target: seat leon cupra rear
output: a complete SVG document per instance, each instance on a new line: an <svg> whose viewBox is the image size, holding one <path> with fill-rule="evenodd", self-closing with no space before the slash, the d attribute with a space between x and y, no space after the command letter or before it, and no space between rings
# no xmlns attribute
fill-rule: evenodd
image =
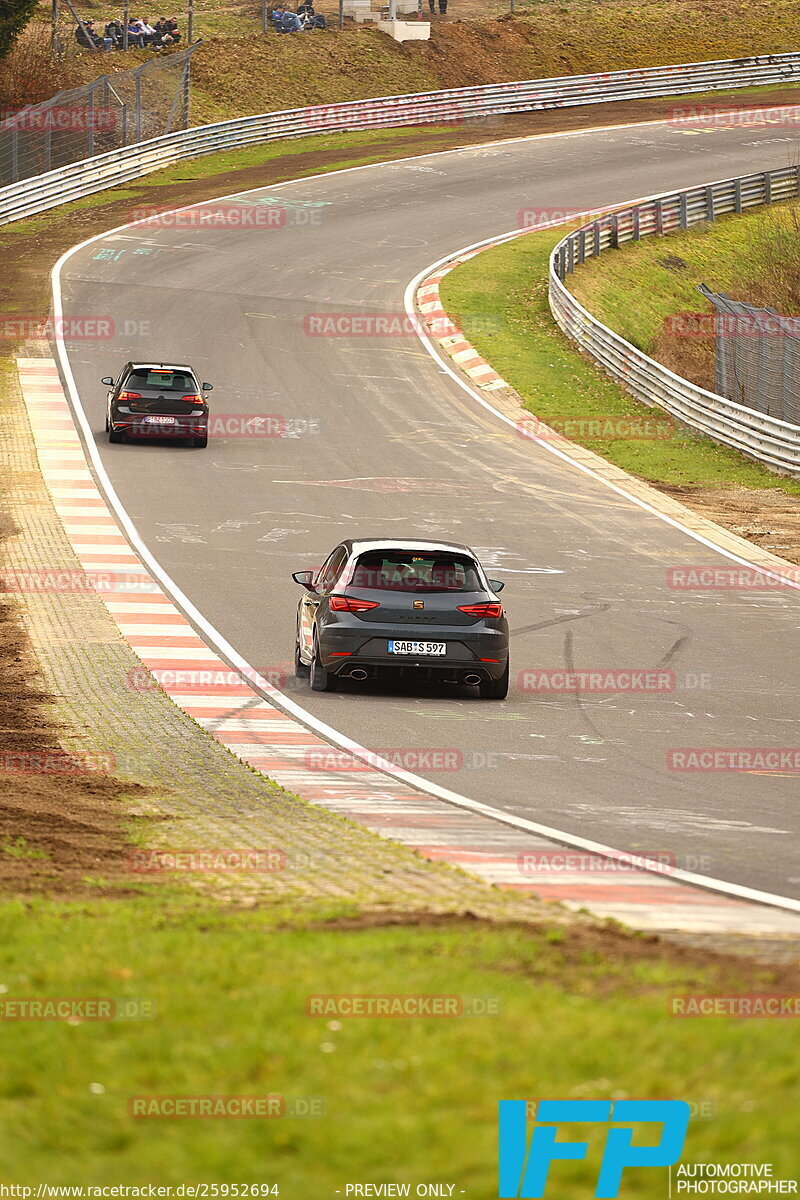
<svg viewBox="0 0 800 1200"><path fill-rule="evenodd" d="M205 394L212 389L211 384L199 382L193 369L185 364L127 362L116 379L104 377L102 383L110 389L107 396L106 427L110 442L121 442L125 436L132 439L179 438L191 440L195 447L205 447L208 441L209 409Z"/></svg>
<svg viewBox="0 0 800 1200"><path fill-rule="evenodd" d="M381 678L414 678L477 686L483 698L503 699L509 692L509 646L508 623L498 595L504 584L487 577L472 551L464 545L407 539L374 539L340 542L318 571L296 571L292 578L305 589L297 611L295 665L298 676L308 675L314 691L333 691L342 678L358 682Z"/></svg>

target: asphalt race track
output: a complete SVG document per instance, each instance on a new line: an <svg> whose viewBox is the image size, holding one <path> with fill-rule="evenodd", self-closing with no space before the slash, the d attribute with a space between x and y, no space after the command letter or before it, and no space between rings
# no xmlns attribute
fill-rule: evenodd
<svg viewBox="0 0 800 1200"><path fill-rule="evenodd" d="M792 897L800 897L798 779L726 772L679 773L667 768L667 753L675 747L797 747L796 714L798 595L789 591L676 592L665 583L670 566L726 564L728 560L508 429L476 405L436 364L415 337L321 337L307 334L309 314L402 312L405 286L425 267L453 250L515 228L523 208L587 209L788 163L794 141L784 130L727 129L695 136L656 124L511 142L360 169L247 194L247 200L284 204L290 217L284 228L130 228L79 249L62 270L64 314L113 317L118 331L112 340L67 343L70 361L109 476L148 547L197 607L262 675L290 667L298 590L289 572L317 564L343 536L416 536L462 540L477 549L490 574L503 578L512 631L512 690L507 703L483 702L468 689L407 688L400 693L348 683L342 693L317 695L288 677L289 694L319 718L374 750L443 748L462 752L460 770L418 772L455 791L558 829L631 851L673 852L681 867ZM278 415L290 437L216 436L205 451L156 443L109 446L103 431L105 392L99 381L129 359L189 361L213 384L213 413ZM670 668L678 684L672 694L546 695L520 690L515 677L526 668Z"/></svg>

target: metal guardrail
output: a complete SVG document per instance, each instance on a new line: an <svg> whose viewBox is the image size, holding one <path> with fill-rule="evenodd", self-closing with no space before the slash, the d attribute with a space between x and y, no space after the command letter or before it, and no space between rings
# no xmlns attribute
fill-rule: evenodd
<svg viewBox="0 0 800 1200"><path fill-rule="evenodd" d="M583 224L558 243L551 254L549 274L549 301L552 314L562 330L634 396L649 406L657 405L691 427L782 472L800 477L800 427L767 415L706 390L677 375L629 343L590 314L566 288L564 281L577 265L606 250L643 237L689 227L729 213L800 196L800 167L789 167L717 182L659 197Z"/></svg>
<svg viewBox="0 0 800 1200"><path fill-rule="evenodd" d="M81 161L189 126L189 75L191 58L201 43L197 42L182 50L168 54L159 53L134 68L100 76L79 88L59 92L45 102L29 105L0 116L0 185L12 184Z"/></svg>
<svg viewBox="0 0 800 1200"><path fill-rule="evenodd" d="M468 119L614 101L688 94L726 88L765 85L800 78L800 52L509 83L380 98L270 113L187 129L93 157L0 189L0 224L27 217L59 205L132 180L185 159L220 151L316 133L462 121Z"/></svg>

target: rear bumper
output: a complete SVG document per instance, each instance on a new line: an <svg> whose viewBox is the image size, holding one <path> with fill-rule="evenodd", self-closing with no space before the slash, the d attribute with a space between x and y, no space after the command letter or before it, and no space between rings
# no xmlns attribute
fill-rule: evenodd
<svg viewBox="0 0 800 1200"><path fill-rule="evenodd" d="M208 420L204 418L176 418L175 423L164 425L149 422L142 418L133 418L126 416L121 419L112 420L111 427L114 432L123 433L134 440L159 440L165 438L183 438L208 436Z"/></svg>
<svg viewBox="0 0 800 1200"><path fill-rule="evenodd" d="M445 642L447 648L445 656L411 655L396 655L387 651L388 640L408 635L407 631L388 630L378 635L370 628L365 633L363 623L359 630L339 625L329 626L320 637L320 655L325 669L331 673L345 678L355 670L366 670L368 677L412 677L464 683L465 675L478 676L481 680L501 678L508 660L508 637L506 631L466 626L440 630L427 628L423 634L417 632L416 640Z"/></svg>

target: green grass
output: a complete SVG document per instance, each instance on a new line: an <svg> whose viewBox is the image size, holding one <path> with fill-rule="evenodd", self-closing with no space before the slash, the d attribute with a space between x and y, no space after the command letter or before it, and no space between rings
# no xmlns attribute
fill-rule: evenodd
<svg viewBox="0 0 800 1200"><path fill-rule="evenodd" d="M20 836L14 839L7 835L0 843L0 851L9 857L16 859L43 860L50 856L42 849L30 846L24 837Z"/></svg>
<svg viewBox="0 0 800 1200"><path fill-rule="evenodd" d="M669 436L645 440L583 436L571 428L568 436L628 471L656 484L766 488L800 495L800 481L782 479L740 455L685 429L657 410L649 410L629 396L587 358L580 355L554 324L547 303L547 270L549 253L564 231L535 233L481 253L449 273L442 282L441 294L445 310L457 316L465 335L492 365L521 395L526 407L545 422L575 418L584 420L643 416L664 426ZM642 335L640 294L648 291L648 283L634 268L636 303L615 295L614 313L601 317L626 337ZM602 256L594 265L601 273L608 263L610 271L621 271L628 252L628 248ZM665 241L643 241L640 247L662 255L676 253L672 237ZM627 311L624 329L615 320L625 306ZM583 269L570 278L570 288ZM674 284L674 272L665 273Z"/></svg>
<svg viewBox="0 0 800 1200"><path fill-rule="evenodd" d="M713 306L697 291L699 283L706 283L714 290L747 295L747 277L759 275L759 241L766 232L765 225L788 217L797 204L792 202L725 217L664 238L650 237L584 263L570 279L570 290L591 312L645 352L650 354L668 316L685 312L714 314ZM771 295L781 303L777 291Z"/></svg>
<svg viewBox="0 0 800 1200"><path fill-rule="evenodd" d="M395 1181L446 1180L479 1197L495 1195L496 1102L501 1098L647 1096L714 1102L717 1118L692 1125L685 1155L773 1161L778 1174L792 1171L797 1030L790 1021L676 1020L665 1015L669 993L722 989L711 965L689 966L637 938L641 957L622 960L565 930L526 930L460 922L434 927L391 927L352 931L281 927L259 912L226 912L175 891L124 900L59 904L5 902L0 909L0 985L4 1002L15 997L112 997L151 1001L154 1018L73 1024L41 1021L7 1023L0 1089L0 1120L13 1133L0 1148L0 1179L82 1183L277 1182L283 1195L316 1200L355 1180ZM271 1120L133 1120L127 1110L129 1096L211 1094L322 1097L325 1117ZM499 1016L419 1019L307 1017L307 995L394 993L493 997ZM600 1149L594 1133L589 1163L563 1171L559 1200L589 1196ZM665 1195L666 1180L640 1171L625 1179L626 1197Z"/></svg>

